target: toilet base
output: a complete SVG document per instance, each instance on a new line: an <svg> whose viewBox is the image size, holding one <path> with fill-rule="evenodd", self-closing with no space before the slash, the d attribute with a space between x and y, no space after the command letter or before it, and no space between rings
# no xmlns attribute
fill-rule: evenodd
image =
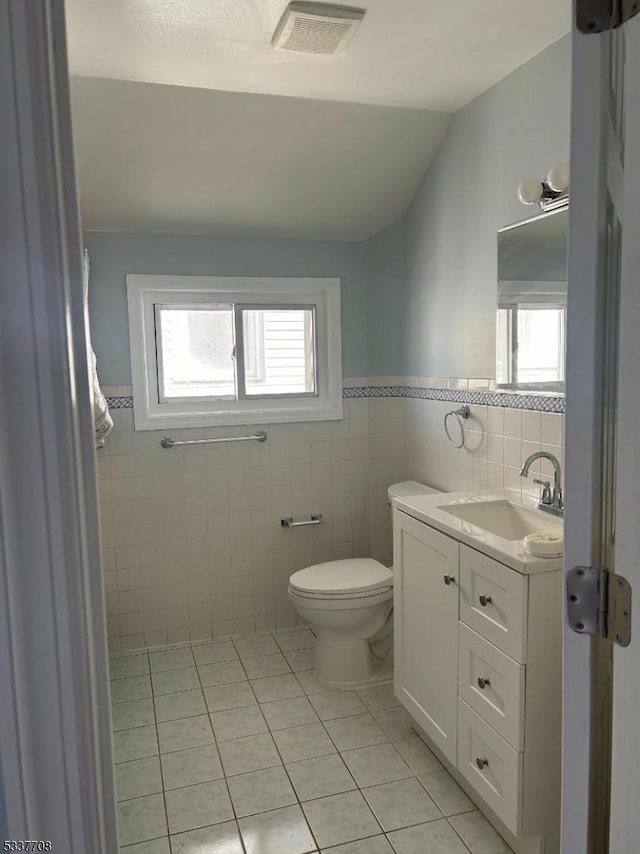
<svg viewBox="0 0 640 854"><path fill-rule="evenodd" d="M370 684L374 676L374 669L379 660L372 653L369 641L377 635L385 624L392 608L393 591L391 587L368 595L329 599L301 594L289 588L289 596L298 614L307 621L316 635L315 674L321 683L331 688L352 688Z"/></svg>
<svg viewBox="0 0 640 854"><path fill-rule="evenodd" d="M391 680L393 676L393 669L377 660L372 654L368 640L353 637L345 633L317 631L315 677L324 686L336 689L352 689Z"/></svg>
<svg viewBox="0 0 640 854"><path fill-rule="evenodd" d="M370 676L367 680L350 683L338 682L331 680L326 680L319 677L317 671L314 671L314 675L319 684L327 688L335 690L349 690L360 689L393 682L393 666L379 662L376 662L372 668Z"/></svg>

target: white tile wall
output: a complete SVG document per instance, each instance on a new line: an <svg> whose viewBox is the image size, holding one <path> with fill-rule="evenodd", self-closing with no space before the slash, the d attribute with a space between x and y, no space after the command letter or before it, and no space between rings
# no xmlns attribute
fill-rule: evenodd
<svg viewBox="0 0 640 854"><path fill-rule="evenodd" d="M391 524L386 492L390 483L409 478L447 490L503 491L511 500L527 503L536 500L540 488L517 474L524 458L535 450L548 449L563 462L563 415L472 405L465 449L457 450L447 442L443 427L444 413L458 405L446 402L395 398L345 399L345 420L304 424L263 425L270 436L265 444L215 445L161 450L161 432L133 432L133 410L114 410L115 429L98 455L109 638L114 651L294 625L296 618L287 598L287 581L292 571L313 563L354 556L372 556L390 563L392 555ZM252 427L170 431L175 439L244 434ZM279 526L282 514L307 519L311 513L323 513L324 525L287 531ZM544 462L532 468L532 475L548 471Z"/></svg>
<svg viewBox="0 0 640 854"><path fill-rule="evenodd" d="M295 625L295 615L286 596L290 572L316 562L370 554L368 400L345 400L345 419L333 422L262 425L269 432L268 442L160 449L161 432L133 432L133 410L114 410L114 431L98 454L104 561L109 636L113 651ZM170 431L173 437L182 439L245 434L254 427ZM323 526L290 530L280 528L281 515L309 518L312 512L324 514Z"/></svg>
<svg viewBox="0 0 640 854"><path fill-rule="evenodd" d="M391 519L386 502L386 490L392 482L402 479L409 479L428 484L447 492L458 491L499 492L515 502L535 506L541 490L531 479L544 473L546 479L553 480L550 465L544 461L533 464L528 480L519 475L520 467L527 456L535 451L546 450L554 454L564 468L564 415L472 405L470 418L465 425L465 447L459 450L449 443L444 432L443 420L446 412L458 408L458 404L431 400L391 398L369 400L371 465L370 498L372 556L388 562L392 557Z"/></svg>

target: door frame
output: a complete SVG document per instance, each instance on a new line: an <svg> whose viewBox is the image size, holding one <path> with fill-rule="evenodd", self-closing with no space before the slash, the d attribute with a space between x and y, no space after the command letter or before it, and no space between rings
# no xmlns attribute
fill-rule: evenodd
<svg viewBox="0 0 640 854"><path fill-rule="evenodd" d="M638 481L637 415L640 411L640 392L637 379L638 352L637 329L640 307L636 278L640 256L636 238L622 240L622 272L618 271L619 236L614 218L626 223L640 223L640 209L632 193L624 192L632 179L640 186L640 166L637 155L640 133L638 93L640 41L640 19L624 24L626 30L585 35L573 29L572 157L571 172L572 197L569 236L569 276L566 421L567 501L565 524L565 568L587 566L623 574L637 587L640 583L640 570L636 570L639 539L637 527ZM631 852L637 844L638 823L637 804L632 804L631 776L638 778L639 751L634 747L631 704L627 682L632 676L640 685L640 675L626 651L614 646L612 637L580 636L568 626L565 596L564 655L562 854L591 854ZM635 74L635 87L626 86L627 140L621 142L620 120L609 111L614 96L616 112L621 104L619 70L611 74L610 61L622 55L622 37L633 41L627 48L627 74ZM607 239L609 198L614 224ZM618 662L626 661L625 677L620 679ZM627 694L616 713L616 695L621 698ZM625 149L635 153L623 164ZM634 140L628 137L632 117ZM616 795L612 808L612 782Z"/></svg>
<svg viewBox="0 0 640 854"><path fill-rule="evenodd" d="M638 509L640 505L640 446L638 442L638 419L640 415L640 384L638 380L638 365L640 361L640 340L637 333L640 323L640 241L636 238L640 219L640 16L626 23L626 116L624 182L624 223L631 238L622 241L621 269L620 340L618 386L618 468L616 506L616 557L618 569L630 583L633 592L640 590L640 529L638 525ZM640 836L640 815L638 811L637 795L640 784L640 747L637 736L638 703L640 696L640 633L638 629L640 614L635 601L631 641L627 648L614 647L613 675L611 785L611 804L609 849L612 854L630 854L637 849Z"/></svg>
<svg viewBox="0 0 640 854"><path fill-rule="evenodd" d="M596 565L598 561L598 543L591 524L597 512L599 454L601 427L597 415L599 403L598 318L604 269L606 179L603 168L594 169L594 164L603 165L606 148L606 128L601 118L606 99L604 87L604 54L602 37L579 33L574 21L572 40L572 80L581 79L581 87L572 87L571 134L571 210L569 230L567 353L565 431L566 478L565 541L565 568ZM576 634L569 628L565 603L563 609L564 640L563 647L563 719L562 854L587 854L589 847L589 831L592 736L591 713L592 663L595 659L596 640ZM591 251L582 251L589 244Z"/></svg>
<svg viewBox="0 0 640 854"><path fill-rule="evenodd" d="M0 707L0 748L7 821L5 840L51 840L54 852L116 854L117 844L110 727L107 655L94 444L81 264L81 234L74 172L63 0L0 0L0 285L0 682L4 691Z"/></svg>

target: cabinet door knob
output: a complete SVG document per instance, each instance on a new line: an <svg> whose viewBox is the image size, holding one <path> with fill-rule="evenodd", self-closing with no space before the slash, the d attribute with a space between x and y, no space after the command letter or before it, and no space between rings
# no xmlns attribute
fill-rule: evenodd
<svg viewBox="0 0 640 854"><path fill-rule="evenodd" d="M483 770L489 763L487 759L482 757L477 757L475 761L477 766L480 770Z"/></svg>
<svg viewBox="0 0 640 854"><path fill-rule="evenodd" d="M449 586L450 584L455 583L455 578L449 574L445 574L444 577L444 581L445 585Z"/></svg>
<svg viewBox="0 0 640 854"><path fill-rule="evenodd" d="M492 602L492 596L488 595L481 594L479 597L479 601L481 606L485 607Z"/></svg>
<svg viewBox="0 0 640 854"><path fill-rule="evenodd" d="M490 680L489 678L485 678L479 677L477 681L477 683L480 689L483 690L488 686L490 685Z"/></svg>

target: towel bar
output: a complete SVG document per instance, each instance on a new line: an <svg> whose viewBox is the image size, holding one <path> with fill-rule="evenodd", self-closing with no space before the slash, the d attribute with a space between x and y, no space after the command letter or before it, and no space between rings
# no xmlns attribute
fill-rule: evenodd
<svg viewBox="0 0 640 854"><path fill-rule="evenodd" d="M250 436L230 437L191 440L176 440L166 437L161 440L160 444L165 449L170 449L176 446L196 445L235 442L248 441L257 441L261 443L266 441L268 435L266 431L261 430Z"/></svg>

